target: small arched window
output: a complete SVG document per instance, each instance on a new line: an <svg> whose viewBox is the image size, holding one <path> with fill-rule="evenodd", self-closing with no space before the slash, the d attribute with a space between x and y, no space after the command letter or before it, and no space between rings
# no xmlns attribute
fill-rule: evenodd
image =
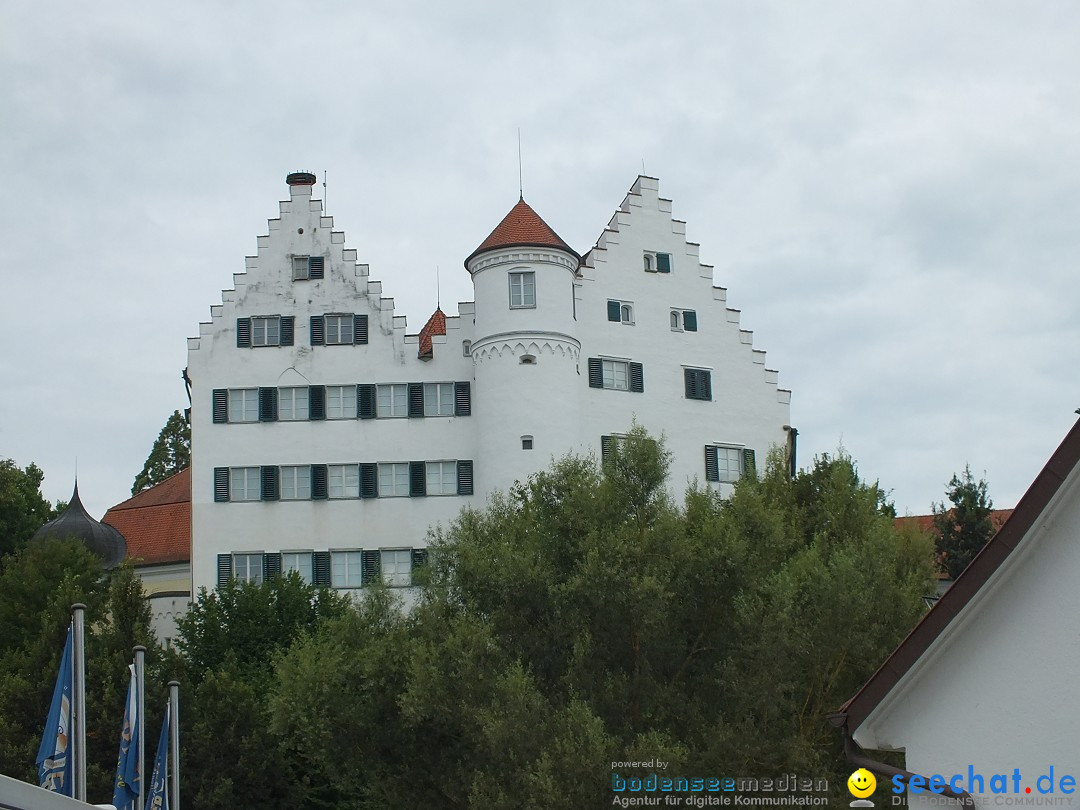
<svg viewBox="0 0 1080 810"><path fill-rule="evenodd" d="M670 319L671 329L675 331L681 331L682 327L681 312L677 310L673 310L670 314Z"/></svg>
<svg viewBox="0 0 1080 810"><path fill-rule="evenodd" d="M647 253L644 256L644 270L647 272L653 272L652 256Z"/></svg>

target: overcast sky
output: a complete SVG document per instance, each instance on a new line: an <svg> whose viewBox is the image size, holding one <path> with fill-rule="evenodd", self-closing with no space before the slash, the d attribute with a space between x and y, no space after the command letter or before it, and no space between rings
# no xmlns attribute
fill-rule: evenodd
<svg viewBox="0 0 1080 810"><path fill-rule="evenodd" d="M95 517L125 498L168 414L188 405L181 377L187 344L277 213L289 170L328 171L327 211L415 332L435 307L435 267L441 267L444 310L473 297L463 261L517 200L517 128L522 132L525 199L580 253L592 246L644 164L723 286L791 398L802 462L843 445L867 478L880 480L902 513L926 513L964 463L988 480L996 506L1013 507L1073 422L1080 403L1080 5L1074 2L668 2L486 3L461 0L453 3L187 3L8 4L0 23L3 286L0 290L0 456L43 467L48 499L69 498L77 458L82 499Z"/></svg>

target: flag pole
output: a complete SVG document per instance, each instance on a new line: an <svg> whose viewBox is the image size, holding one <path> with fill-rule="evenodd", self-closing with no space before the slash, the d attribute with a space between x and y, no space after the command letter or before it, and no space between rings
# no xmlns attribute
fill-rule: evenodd
<svg viewBox="0 0 1080 810"><path fill-rule="evenodd" d="M136 810L144 810L145 804L145 735L145 693L144 689L145 677L145 659L146 647L142 645L137 645L133 648L136 678L137 730L138 737L137 754L137 770L139 781L139 791L136 798Z"/></svg>
<svg viewBox="0 0 1080 810"><path fill-rule="evenodd" d="M180 789L179 721L178 694L180 683L174 680L169 682L170 747L171 766L170 803L170 810L180 810Z"/></svg>
<svg viewBox="0 0 1080 810"><path fill-rule="evenodd" d="M81 603L72 604L73 620L73 699L74 703L73 718L74 776L74 798L81 802L86 802L86 755L85 682L85 615L86 605Z"/></svg>

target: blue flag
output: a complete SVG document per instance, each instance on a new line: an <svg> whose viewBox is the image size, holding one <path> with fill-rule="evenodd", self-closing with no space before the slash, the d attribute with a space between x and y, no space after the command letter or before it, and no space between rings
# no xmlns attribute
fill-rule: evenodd
<svg viewBox="0 0 1080 810"><path fill-rule="evenodd" d="M72 717L72 652L73 644L72 631L69 627L45 730L36 760L40 787L68 796L73 796L72 760L73 756L70 740Z"/></svg>
<svg viewBox="0 0 1080 810"><path fill-rule="evenodd" d="M145 808L149 810L168 810L167 775L167 765L169 749L170 714L169 708L167 704L159 741Z"/></svg>
<svg viewBox="0 0 1080 810"><path fill-rule="evenodd" d="M121 810L131 805L140 792L140 778L138 756L138 716L137 684L134 665L129 665L130 677L128 694L125 709L112 804Z"/></svg>

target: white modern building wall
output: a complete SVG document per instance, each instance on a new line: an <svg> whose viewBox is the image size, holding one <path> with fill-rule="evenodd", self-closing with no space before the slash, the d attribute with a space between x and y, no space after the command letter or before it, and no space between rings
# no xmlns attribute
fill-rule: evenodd
<svg viewBox="0 0 1080 810"><path fill-rule="evenodd" d="M581 259L521 200L465 263L474 283L475 302L461 303L425 352L381 287L311 195L314 175L289 175L290 196L234 283L188 345L192 404L192 576L194 587L213 587L223 576L256 579L294 568L317 581L352 590L378 577L394 585L408 585L413 565L422 564L428 526L452 520L463 506L483 506L487 494L528 476L569 451L600 454L608 439L628 431L634 421L666 439L674 457L670 487L680 493L692 479L726 488L774 446L788 443L790 392L777 387L777 371L770 371L706 266L653 179L640 176L594 247Z"/></svg>

